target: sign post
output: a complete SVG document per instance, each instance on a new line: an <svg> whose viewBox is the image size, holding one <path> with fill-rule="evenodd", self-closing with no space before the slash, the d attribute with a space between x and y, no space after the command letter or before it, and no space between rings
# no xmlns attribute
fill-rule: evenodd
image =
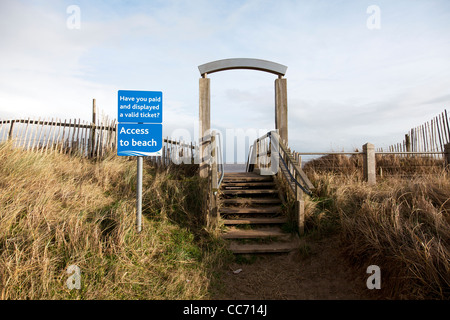
<svg viewBox="0 0 450 320"><path fill-rule="evenodd" d="M136 211L136 224L137 232L141 232L142 228L142 192L143 170L143 156L161 156L162 144L163 144L162 133L162 92L158 91L142 91L118 90L118 139L117 156L137 156L137 178Z"/></svg>
<svg viewBox="0 0 450 320"><path fill-rule="evenodd" d="M138 232L141 232L142 228L142 189L143 167L143 157L138 155L137 160L137 184L136 215L136 227Z"/></svg>

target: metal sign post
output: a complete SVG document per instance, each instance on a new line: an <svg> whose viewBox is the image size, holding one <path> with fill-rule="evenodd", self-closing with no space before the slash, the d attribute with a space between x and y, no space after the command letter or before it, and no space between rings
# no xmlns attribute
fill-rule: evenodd
<svg viewBox="0 0 450 320"><path fill-rule="evenodd" d="M137 232L141 232L142 228L142 191L143 169L143 157L138 155L137 160L137 197L136 202L137 200L136 207L136 224Z"/></svg>
<svg viewBox="0 0 450 320"><path fill-rule="evenodd" d="M161 156L162 145L163 141L162 136L162 92L158 91L140 91L118 90L118 116L117 139L118 143L117 152L118 156L137 156L137 174L136 197L136 228L137 232L142 232L142 195L143 173L143 156Z"/></svg>

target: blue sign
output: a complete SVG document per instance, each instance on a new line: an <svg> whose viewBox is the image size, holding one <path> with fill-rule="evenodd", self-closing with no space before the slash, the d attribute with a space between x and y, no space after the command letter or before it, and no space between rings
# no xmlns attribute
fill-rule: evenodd
<svg viewBox="0 0 450 320"><path fill-rule="evenodd" d="M157 156L161 155L162 143L162 124L140 124L118 123L118 139L117 156Z"/></svg>
<svg viewBox="0 0 450 320"><path fill-rule="evenodd" d="M162 92L158 91L144 91L122 90L118 90L118 123L162 123Z"/></svg>
<svg viewBox="0 0 450 320"><path fill-rule="evenodd" d="M158 91L144 91L118 90L118 139L117 156L157 156L161 155L163 141L162 134L162 92Z"/></svg>

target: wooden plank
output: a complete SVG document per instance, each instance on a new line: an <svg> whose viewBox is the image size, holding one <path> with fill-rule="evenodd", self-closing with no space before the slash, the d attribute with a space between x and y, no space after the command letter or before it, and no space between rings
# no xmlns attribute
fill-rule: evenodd
<svg viewBox="0 0 450 320"><path fill-rule="evenodd" d="M444 150L442 141L441 137L440 126L439 119L437 116L435 119L435 123L437 134L439 139L440 151L443 152Z"/></svg>
<svg viewBox="0 0 450 320"><path fill-rule="evenodd" d="M433 140L432 131L431 133L430 124L428 120L425 125L426 127L429 143L429 151L434 151L433 146L433 142L434 144Z"/></svg>
<svg viewBox="0 0 450 320"><path fill-rule="evenodd" d="M298 248L298 243L293 241L291 242L281 242L265 244L243 244L232 242L229 244L228 249L235 254L250 254L273 253L287 253L292 251Z"/></svg>
<svg viewBox="0 0 450 320"><path fill-rule="evenodd" d="M7 132L6 128L6 124L5 124L1 122L0 121L1 127L2 131L3 129L3 134L2 132L0 139L1 137L1 142L5 141L6 132Z"/></svg>
<svg viewBox="0 0 450 320"><path fill-rule="evenodd" d="M85 156L85 154L88 155L88 145L87 145L89 140L88 135L88 131L87 127L84 127L82 131L82 139L81 152L81 156ZM83 121L83 124L85 124L85 121Z"/></svg>
<svg viewBox="0 0 450 320"><path fill-rule="evenodd" d="M287 222L287 218L283 217L269 218L253 217L249 217L251 218L231 219L222 219L223 223L226 225L233 225L252 224L283 224Z"/></svg>
<svg viewBox="0 0 450 320"><path fill-rule="evenodd" d="M447 110L444 110L445 116L445 120L447 129L447 133L448 141L450 141L450 132L449 119L447 114Z"/></svg>
<svg viewBox="0 0 450 320"><path fill-rule="evenodd" d="M44 119L43 124L41 128L39 137L38 141L39 145L41 142L41 136L45 129L46 122L47 123L49 122L47 120L47 122ZM42 145L40 145L41 148L41 153L42 151L44 146ZM45 132L44 135L43 139L45 140Z"/></svg>
<svg viewBox="0 0 450 320"><path fill-rule="evenodd" d="M39 123L36 128L36 132L34 137L32 146L31 147L31 151L33 151L36 146L39 142L40 137L40 133L42 129L42 126L40 131L39 129L40 129ZM39 119L40 121L40 118Z"/></svg>
<svg viewBox="0 0 450 320"><path fill-rule="evenodd" d="M289 237L292 235L283 232L280 228L269 228L247 229L243 229L231 228L220 236L224 239L246 239L269 238L284 238Z"/></svg>
<svg viewBox="0 0 450 320"><path fill-rule="evenodd" d="M420 126L420 127L422 131L423 141L423 151L427 152L428 151L428 147L426 134L425 129L423 125Z"/></svg>
<svg viewBox="0 0 450 320"><path fill-rule="evenodd" d="M218 210L222 214L263 214L280 213L281 211L281 207L279 206L271 206L269 207L266 206L262 207L223 207Z"/></svg>
<svg viewBox="0 0 450 320"><path fill-rule="evenodd" d="M271 182L273 181L273 177L272 176L268 176L248 177L235 177L237 178L225 177L224 175L223 181L224 183L243 182Z"/></svg>
<svg viewBox="0 0 450 320"><path fill-rule="evenodd" d="M272 181L249 182L247 182L249 181L223 181L222 185L223 185L224 188L234 188L253 187L274 187L275 183Z"/></svg>
<svg viewBox="0 0 450 320"><path fill-rule="evenodd" d="M442 140L446 145L449 141L446 132L445 128L444 113L443 113L439 115L439 120L441 124L441 126L442 132L441 130L442 136Z"/></svg>
<svg viewBox="0 0 450 320"><path fill-rule="evenodd" d="M23 133L24 138L23 139L22 148L26 149L26 141L28 129L30 121L30 119L29 117L26 123L26 126L24 134Z"/></svg>
<svg viewBox="0 0 450 320"><path fill-rule="evenodd" d="M61 146L60 151L62 154L64 146L65 142L65 135L66 125L65 127L66 123L66 118L64 121L63 133L61 141Z"/></svg>
<svg viewBox="0 0 450 320"><path fill-rule="evenodd" d="M20 147L20 139L21 133L23 130L22 126L20 125L21 121L19 121L19 123L18 121L16 125L17 127L16 134L14 138L14 145L18 147L19 145Z"/></svg>
<svg viewBox="0 0 450 320"><path fill-rule="evenodd" d="M282 201L278 198L233 198L231 199L223 199L222 198L221 203L226 204L276 204L281 202Z"/></svg>
<svg viewBox="0 0 450 320"><path fill-rule="evenodd" d="M99 148L100 148L98 153L98 157L103 157L103 153L104 141L103 142L104 136L104 130L100 130L100 139Z"/></svg>
<svg viewBox="0 0 450 320"><path fill-rule="evenodd" d="M57 133L57 130L56 129L58 128L58 134L59 136L59 131L61 127L62 126L58 126L57 128L55 126L54 132L52 138L50 150L51 152L54 149L55 137ZM57 119L59 123L60 121L61 120L57 118L56 121Z"/></svg>
<svg viewBox="0 0 450 320"><path fill-rule="evenodd" d="M227 177L260 177L260 175L256 173L252 172L226 172L225 175Z"/></svg>
<svg viewBox="0 0 450 320"><path fill-rule="evenodd" d="M47 136L47 140L45 144L45 151L46 153L48 149L48 145L50 144L50 141L53 129L52 131L53 128L54 130L54 126L50 126L49 131ZM51 121L52 121L53 124L53 117Z"/></svg>
<svg viewBox="0 0 450 320"><path fill-rule="evenodd" d="M55 134L53 138L55 138L55 135L56 137L56 142L54 141L55 139L52 140L52 144L51 151L53 151L53 149L57 150L57 147L58 141L60 137L60 132L62 127L60 126L58 126L58 129L57 136ZM58 120L58 122L61 122L62 121L59 117Z"/></svg>
<svg viewBox="0 0 450 320"><path fill-rule="evenodd" d="M278 190L272 189L243 189L241 190L223 190L222 193L226 195L237 195L242 194L249 195L268 194L278 194Z"/></svg>
<svg viewBox="0 0 450 320"><path fill-rule="evenodd" d="M422 137L420 129L420 127L417 127L416 131L417 139L418 148L417 149L418 152L423 151Z"/></svg>

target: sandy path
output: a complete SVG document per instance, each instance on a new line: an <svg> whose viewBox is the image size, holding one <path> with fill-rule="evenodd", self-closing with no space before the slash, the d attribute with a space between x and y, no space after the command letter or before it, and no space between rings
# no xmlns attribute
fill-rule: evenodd
<svg viewBox="0 0 450 320"><path fill-rule="evenodd" d="M371 290L367 289L365 281L367 274L357 275L340 254L339 241L336 236L318 241L308 241L309 250L310 254L301 256L298 252L282 255L267 255L261 256L252 263L232 263L230 270L224 270L222 275L223 287L220 293L214 295L212 299L240 299L269 300L273 299L282 300L341 300L372 299ZM243 270L238 273L233 273L239 269Z"/></svg>

